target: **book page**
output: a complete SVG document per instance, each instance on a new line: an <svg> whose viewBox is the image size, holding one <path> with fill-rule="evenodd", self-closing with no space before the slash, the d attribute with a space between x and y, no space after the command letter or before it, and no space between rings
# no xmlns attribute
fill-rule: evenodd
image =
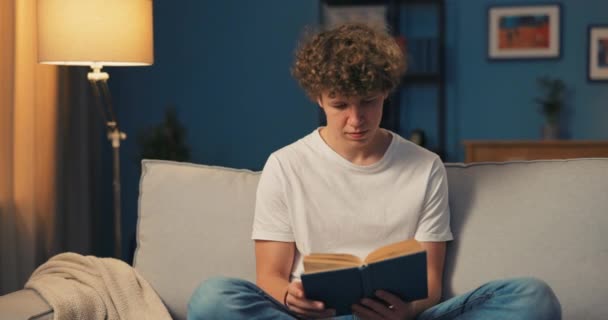
<svg viewBox="0 0 608 320"><path fill-rule="evenodd" d="M310 273L333 270L353 267L361 265L362 261L357 257L353 255L347 254L312 254L304 257L303 261L305 273Z"/></svg>
<svg viewBox="0 0 608 320"><path fill-rule="evenodd" d="M402 241L384 246L377 249L371 252L365 259L365 263L370 263L413 253L418 252L425 251L422 247L419 242L414 239L407 239L409 240Z"/></svg>

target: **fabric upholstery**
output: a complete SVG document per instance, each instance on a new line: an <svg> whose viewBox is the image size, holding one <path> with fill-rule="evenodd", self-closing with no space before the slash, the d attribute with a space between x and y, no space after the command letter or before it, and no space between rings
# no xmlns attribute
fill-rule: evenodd
<svg viewBox="0 0 608 320"><path fill-rule="evenodd" d="M156 290L175 319L185 319L188 299L201 280L212 276L221 275L255 280L255 267L253 242L250 238L256 190L259 174L252 171L154 160L144 160L142 164L142 176L140 186L139 213L137 232L137 248L134 259L134 266L140 273Z"/></svg>
<svg viewBox="0 0 608 320"><path fill-rule="evenodd" d="M603 319L608 313L608 278L604 272L608 263L608 242L605 235L608 230L608 159L576 159L543 161L500 163L484 163L468 165L448 164L447 168L450 194L451 224L455 240L449 244L444 276L446 297L462 293L490 280L513 276L533 276L541 278L551 285L563 305L563 319Z"/></svg>
<svg viewBox="0 0 608 320"><path fill-rule="evenodd" d="M456 240L449 244L445 275L445 297L462 293L490 280L514 276L534 276L549 282L562 303L565 319L602 319L608 312L608 278L602 273L608 263L608 241L604 240L608 226L608 159L578 159L568 160L473 164L447 164L452 219L451 226ZM250 239L255 194L259 173L243 170L161 161L143 161L138 229L138 246L134 265L157 291L176 319L184 319L189 296L201 280L216 275L231 276L253 280L255 272L253 243Z"/></svg>
<svg viewBox="0 0 608 320"><path fill-rule="evenodd" d="M24 289L0 296L0 319L21 320L49 320L53 319L53 310L46 302L36 291L29 289Z"/></svg>

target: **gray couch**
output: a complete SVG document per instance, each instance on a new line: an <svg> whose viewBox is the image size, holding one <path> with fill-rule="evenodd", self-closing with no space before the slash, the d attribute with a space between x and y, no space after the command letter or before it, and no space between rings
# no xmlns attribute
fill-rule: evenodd
<svg viewBox="0 0 608 320"><path fill-rule="evenodd" d="M449 244L445 275L445 298L470 290L489 280L517 276L533 276L543 279L552 286L562 304L564 319L608 319L608 227L608 159L577 159L573 160L471 164L447 164L452 215L452 229L456 239ZM254 280L253 242L249 239L255 193L259 172L159 161L144 161L140 190L137 249L134 266L156 289L175 319L185 319L187 300L199 281L213 275L225 275ZM51 319L52 311L36 293L29 290L23 290L0 297L0 319Z"/></svg>

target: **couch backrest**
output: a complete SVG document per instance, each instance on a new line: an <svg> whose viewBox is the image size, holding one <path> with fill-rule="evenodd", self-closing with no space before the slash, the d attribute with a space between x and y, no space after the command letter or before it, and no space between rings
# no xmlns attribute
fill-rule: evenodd
<svg viewBox="0 0 608 320"><path fill-rule="evenodd" d="M608 262L608 159L576 159L523 162L474 164L468 166L453 164L447 166L452 216L451 225L456 240L449 243L444 276L446 296L463 293L490 280L516 276L533 276L543 279L553 288L561 302L564 319L605 319L608 314L608 277L605 272Z"/></svg>
<svg viewBox="0 0 608 320"><path fill-rule="evenodd" d="M139 212L137 228L137 247L134 259L134 266L146 280L150 282L165 303L174 319L186 319L187 302L191 294L202 280L214 275L222 275L255 280L255 264L253 243L250 239L255 197L259 174L253 171L156 160L143 160L142 165L142 175L140 183Z"/></svg>
<svg viewBox="0 0 608 320"><path fill-rule="evenodd" d="M445 297L466 292L489 280L515 276L536 276L546 281L553 287L561 301L565 319L599 319L608 313L608 278L604 273L608 260L608 244L605 234L608 230L608 159L579 159L569 160L474 164L447 164L453 231L456 239L449 244L445 275ZM200 281L214 275L224 275L254 280L255 270L253 243L250 239L256 188L260 173L251 171L164 161L144 160L142 168L137 238L138 244L134 265L158 292L175 319L185 319L188 299Z"/></svg>

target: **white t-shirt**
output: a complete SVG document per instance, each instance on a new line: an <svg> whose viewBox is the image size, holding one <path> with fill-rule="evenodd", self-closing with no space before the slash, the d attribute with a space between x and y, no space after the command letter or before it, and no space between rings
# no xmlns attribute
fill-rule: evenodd
<svg viewBox="0 0 608 320"><path fill-rule="evenodd" d="M311 253L350 253L363 258L374 249L383 245L414 237L419 241L445 241L452 240L448 202L447 180L444 166L437 155L391 132L392 140L382 159L374 164L365 166L355 165L338 154L324 142L318 129L301 139L271 154L265 165L258 185L252 239L288 242L295 242L297 250L291 276L297 280L303 271L302 257Z"/></svg>

